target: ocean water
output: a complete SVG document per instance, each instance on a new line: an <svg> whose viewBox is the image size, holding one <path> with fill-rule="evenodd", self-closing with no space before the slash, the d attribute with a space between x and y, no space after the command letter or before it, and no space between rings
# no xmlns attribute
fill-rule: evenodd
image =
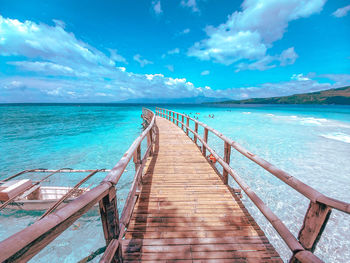
<svg viewBox="0 0 350 263"><path fill-rule="evenodd" d="M262 105L228 107L202 106L167 105L167 108L194 116L239 143L250 151L262 157L328 196L345 201L350 202L350 107L342 106L300 106ZM127 105L97 104L77 105L0 105L0 180L21 170L32 168L45 168L56 169L67 167L78 169L111 168L115 165L136 137L142 130L140 117L142 105ZM308 205L308 200L257 165L233 150L231 156L231 165L262 199L282 220L297 237ZM55 259L59 262L76 262L104 245L102 228L97 209L94 209L81 218L41 252L33 258L32 262L43 262ZM315 253L326 262L350 262L350 216L334 210ZM26 212L6 210L0 213L0 241L31 224L39 217L42 212ZM244 194L243 200L248 209L286 262L291 254L272 227ZM130 165L118 184L118 209L121 211L133 178L134 166ZM46 185L73 185L81 179L82 174L62 174L52 176ZM210 133L208 142L222 156L224 143ZM85 186L97 184L106 175L101 173L86 183ZM209 118L208 114L214 114L215 118ZM238 186L231 180L230 185ZM149 108L156 109L152 104Z"/></svg>

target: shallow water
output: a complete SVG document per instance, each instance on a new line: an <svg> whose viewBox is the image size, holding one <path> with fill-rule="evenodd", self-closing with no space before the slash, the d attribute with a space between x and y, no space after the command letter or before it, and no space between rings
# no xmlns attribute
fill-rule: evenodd
<svg viewBox="0 0 350 263"><path fill-rule="evenodd" d="M350 107L334 106L249 106L221 107L168 105L168 108L194 116L198 116L199 120L213 127L254 153L262 157L328 196L350 202L350 166L348 162L350 154ZM10 105L0 105L0 162L2 166L0 180L23 169L34 168L48 168L53 169L65 167L80 169L107 168L113 167L141 131L141 106L105 105ZM231 165L292 231L296 236L301 226L308 204L308 200L265 171L260 167L236 152L232 152ZM64 255L66 262L76 262L104 245L102 228L97 211L91 211L88 215L84 216L33 259L33 262L43 262L48 259L47 253L50 252L50 263L54 257L61 262ZM327 262L350 262L350 217L334 210L315 253ZM0 214L0 240L1 240L33 223L41 213L8 211ZM261 214L244 195L245 204L283 258L287 260L290 255L289 250ZM132 180L134 168L130 165L118 185L118 207L121 211ZM80 180L77 175L67 174L54 177L46 184L55 185L72 185ZM209 143L218 153L223 154L223 142L213 135L209 135ZM92 181L98 183L106 174L95 176ZM214 114L215 118L209 118L208 114Z"/></svg>

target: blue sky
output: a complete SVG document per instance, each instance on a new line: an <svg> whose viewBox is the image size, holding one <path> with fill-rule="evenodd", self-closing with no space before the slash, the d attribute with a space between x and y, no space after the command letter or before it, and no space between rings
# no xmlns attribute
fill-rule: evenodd
<svg viewBox="0 0 350 263"><path fill-rule="evenodd" d="M247 0L243 1L205 0L188 0L68 1L62 0L40 1L0 0L0 102L111 102L134 98L175 98L201 96L240 99L255 97L279 96L320 90L350 85L350 1L300 0Z"/></svg>

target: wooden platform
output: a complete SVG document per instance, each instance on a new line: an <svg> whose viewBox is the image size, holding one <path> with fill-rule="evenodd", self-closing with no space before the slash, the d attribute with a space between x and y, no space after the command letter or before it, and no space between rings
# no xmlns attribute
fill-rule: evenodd
<svg viewBox="0 0 350 263"><path fill-rule="evenodd" d="M204 157L198 147L186 135L182 130L168 120L157 117L156 122L158 127L159 137L153 157L150 162L143 180L143 188L134 210L129 226L123 241L123 258L125 262L155 261L168 262L176 261L183 262L283 262L262 231L248 212L238 197L228 189Z"/></svg>

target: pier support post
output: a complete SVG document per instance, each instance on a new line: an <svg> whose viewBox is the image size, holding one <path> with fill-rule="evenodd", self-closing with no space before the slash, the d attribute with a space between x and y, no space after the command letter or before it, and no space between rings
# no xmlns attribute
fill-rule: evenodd
<svg viewBox="0 0 350 263"><path fill-rule="evenodd" d="M99 203L100 212L104 235L106 242L107 247L111 241L119 238L120 229L119 228L119 216L117 206L117 202L115 186L113 184L110 188L109 192ZM122 262L122 250L121 246L119 246L112 261L110 262Z"/></svg>
<svg viewBox="0 0 350 263"><path fill-rule="evenodd" d="M229 166L230 164L230 159L231 149L231 145L229 143L225 142L224 147L224 160ZM223 169L223 178L224 184L228 185L228 172L224 167Z"/></svg>
<svg viewBox="0 0 350 263"><path fill-rule="evenodd" d="M204 132L203 139L206 144L208 140L208 129L206 128L204 128ZM206 148L203 144L202 150L203 156L206 157Z"/></svg>
<svg viewBox="0 0 350 263"><path fill-rule="evenodd" d="M198 122L195 122L195 133L199 134L198 133ZM197 143L197 135L194 135L194 141L196 145Z"/></svg>

